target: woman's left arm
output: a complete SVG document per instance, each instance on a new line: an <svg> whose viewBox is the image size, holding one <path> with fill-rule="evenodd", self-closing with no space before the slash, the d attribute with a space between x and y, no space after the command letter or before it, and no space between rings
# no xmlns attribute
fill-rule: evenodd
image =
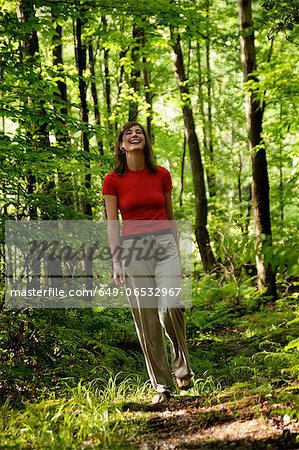
<svg viewBox="0 0 299 450"><path fill-rule="evenodd" d="M170 222L170 224L174 238L175 238L178 248L179 248L178 238L178 234L177 229L175 218L173 211L171 193L171 191L164 193L165 199L165 210L167 218Z"/></svg>

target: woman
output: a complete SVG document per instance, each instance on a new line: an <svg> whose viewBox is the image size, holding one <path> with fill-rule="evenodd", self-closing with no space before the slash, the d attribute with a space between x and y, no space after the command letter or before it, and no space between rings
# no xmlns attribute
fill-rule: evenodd
<svg viewBox="0 0 299 450"><path fill-rule="evenodd" d="M189 357L186 345L184 307L179 298L168 295L170 288L179 288L181 281L181 266L178 250L177 233L171 199L172 183L170 173L164 168L153 164L151 145L144 129L138 122L129 122L121 129L115 148L118 163L116 169L105 177L103 187L108 223L108 236L113 262L113 277L117 286L125 285L137 332L145 359L148 372L152 386L156 392L152 402L160 403L168 400L175 388L168 361L163 335L163 328L171 344L172 366L179 389L184 390L191 388L191 374ZM120 229L118 211L120 211L123 221L122 238L124 253L131 256L121 258L117 251L120 247ZM132 249L136 250L134 257Z"/></svg>

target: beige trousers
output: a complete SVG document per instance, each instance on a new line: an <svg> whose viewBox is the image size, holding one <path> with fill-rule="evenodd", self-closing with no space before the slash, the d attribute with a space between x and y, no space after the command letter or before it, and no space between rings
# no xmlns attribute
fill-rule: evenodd
<svg viewBox="0 0 299 450"><path fill-rule="evenodd" d="M172 368L175 376L179 378L189 377L190 373L190 360L186 344L185 313L185 308L180 300L180 296L175 294L179 293L181 286L181 266L177 246L172 233L167 234L143 236L138 238L125 239L123 243L124 255L129 255L131 250L136 247L136 251L132 252L130 257L124 259L124 269L126 274L125 283L127 296L131 307L137 333L143 352L152 387L158 392L175 389L166 349L163 330L170 342ZM143 251L143 257L139 254ZM163 253L162 249L167 249Z"/></svg>

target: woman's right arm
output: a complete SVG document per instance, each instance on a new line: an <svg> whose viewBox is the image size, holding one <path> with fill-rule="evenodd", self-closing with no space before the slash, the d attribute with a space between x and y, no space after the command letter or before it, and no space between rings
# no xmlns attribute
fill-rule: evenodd
<svg viewBox="0 0 299 450"><path fill-rule="evenodd" d="M112 195L104 195L107 217L107 230L110 249L112 254L113 264L113 278L116 285L120 286L124 285L124 275L120 259L120 227L118 213L118 200L116 196Z"/></svg>

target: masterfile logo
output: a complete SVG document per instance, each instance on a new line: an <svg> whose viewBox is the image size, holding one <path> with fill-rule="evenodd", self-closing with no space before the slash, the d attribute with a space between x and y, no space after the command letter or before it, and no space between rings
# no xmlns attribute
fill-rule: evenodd
<svg viewBox="0 0 299 450"><path fill-rule="evenodd" d="M179 251L181 264L179 273L174 271L168 259L176 244L169 229L172 224L168 221L154 221L154 231L147 232L148 221L130 221L126 229L143 230L139 235L120 236L120 242L111 253L107 233L108 222L81 221L7 221L5 233L5 307L14 308L34 307L45 308L128 307L127 297L132 295L147 297L146 307L154 307L168 298L165 306L174 307L179 297L186 306L190 306L192 297L191 284L192 260L192 236L190 223L185 221L175 221L180 237ZM125 273L129 266L145 284L134 291L126 286L116 287L112 278L112 263L115 259L119 261ZM148 264L157 264L166 261L165 267L163 291L157 286L151 290L145 289L148 274L143 268ZM163 231L159 232L159 226Z"/></svg>

